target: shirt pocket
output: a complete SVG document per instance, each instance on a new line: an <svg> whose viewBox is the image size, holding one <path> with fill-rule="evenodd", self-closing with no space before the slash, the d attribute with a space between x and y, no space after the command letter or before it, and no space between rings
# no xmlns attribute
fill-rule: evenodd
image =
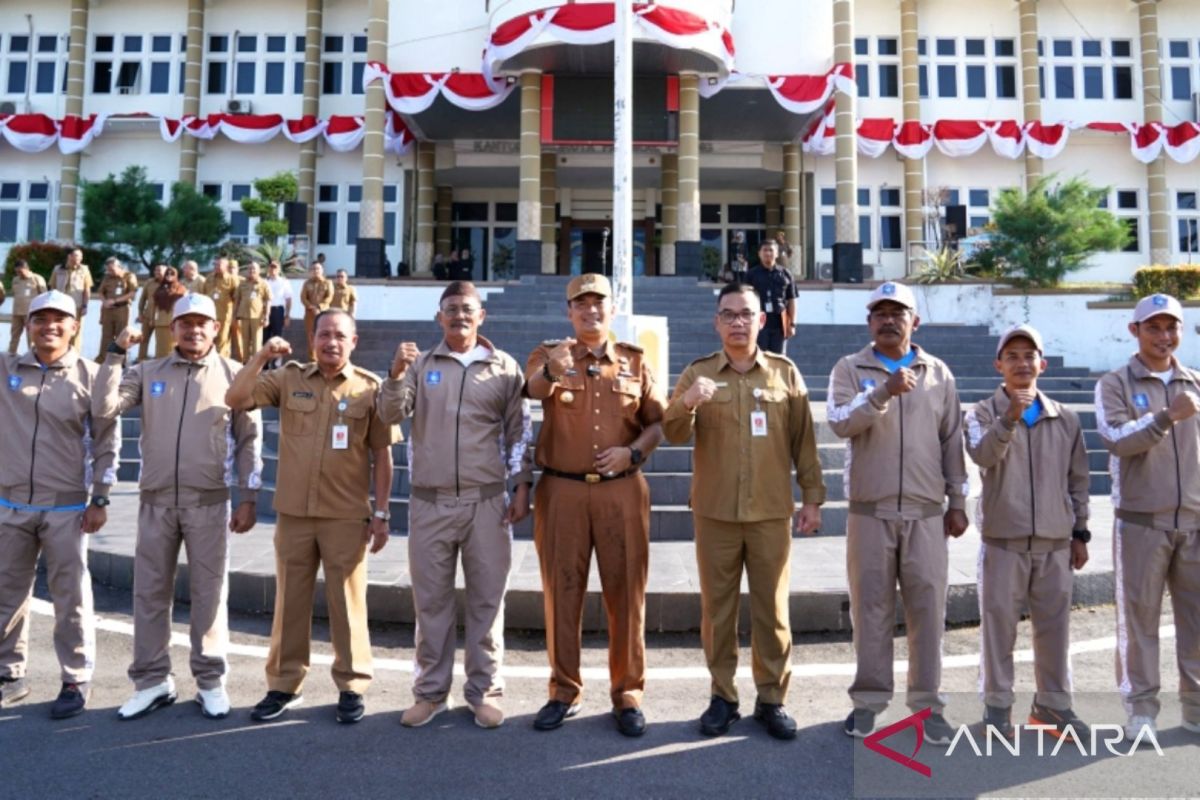
<svg viewBox="0 0 1200 800"><path fill-rule="evenodd" d="M287 398L284 405L284 412L281 417L281 426L283 435L308 436L313 436L316 430L318 413L318 404L315 397L299 397L292 395Z"/></svg>
<svg viewBox="0 0 1200 800"><path fill-rule="evenodd" d="M618 379L613 383L612 388L617 407L621 413L630 418L634 417L639 409L642 392L642 381L633 379Z"/></svg>
<svg viewBox="0 0 1200 800"><path fill-rule="evenodd" d="M371 406L369 395L365 394L359 398L346 398L347 405L344 411L339 412L338 423L348 425L352 441L363 441L367 439Z"/></svg>
<svg viewBox="0 0 1200 800"><path fill-rule="evenodd" d="M737 424L733 390L729 386L718 387L711 400L700 405L697 410L697 426L704 428L732 427Z"/></svg>
<svg viewBox="0 0 1200 800"><path fill-rule="evenodd" d="M560 412L571 415L582 414L587 404L586 393L588 389L587 383L583 377L579 375L564 376L552 396L554 404Z"/></svg>

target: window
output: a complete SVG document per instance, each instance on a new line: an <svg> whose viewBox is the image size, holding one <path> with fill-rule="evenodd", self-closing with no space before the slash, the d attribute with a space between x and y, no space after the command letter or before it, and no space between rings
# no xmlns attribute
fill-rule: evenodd
<svg viewBox="0 0 1200 800"><path fill-rule="evenodd" d="M209 62L207 66L207 71L206 92L210 94L224 94L226 90L226 72L227 64L224 62Z"/></svg>
<svg viewBox="0 0 1200 800"><path fill-rule="evenodd" d="M26 184L18 181L0 181L0 242L9 243L32 241L42 241L46 240L49 218L49 202L50 184L43 181L37 181Z"/></svg>
<svg viewBox="0 0 1200 800"><path fill-rule="evenodd" d="M1050 69L1052 87L1045 86L1046 74L1042 73L1042 96L1047 97L1051 89L1054 99L1115 100L1133 100L1133 65L1130 40L1117 40L1083 39L1077 43L1070 39L1054 39L1050 48L1051 57L1042 59L1042 69ZM1171 73L1164 64L1164 77ZM1039 53L1046 51L1040 46Z"/></svg>
<svg viewBox="0 0 1200 800"><path fill-rule="evenodd" d="M902 250L902 234L901 217L897 215L880 215L880 250Z"/></svg>
<svg viewBox="0 0 1200 800"><path fill-rule="evenodd" d="M13 94L25 94L28 78L28 64L24 61L9 60L8 65L8 69L7 92Z"/></svg>
<svg viewBox="0 0 1200 800"><path fill-rule="evenodd" d="M966 67L967 87L967 96L971 98L984 98L987 96L986 85L986 67L979 65L969 65Z"/></svg>
<svg viewBox="0 0 1200 800"><path fill-rule="evenodd" d="M1193 51L1189 40L1172 40L1167 50L1163 65L1163 76L1167 83L1163 87L1164 92L1171 100L1190 102L1195 82L1193 77L1196 71L1196 63L1192 58Z"/></svg>
<svg viewBox="0 0 1200 800"><path fill-rule="evenodd" d="M943 65L937 66L938 97L945 98L954 98L958 96L957 83L957 67L954 65Z"/></svg>
<svg viewBox="0 0 1200 800"><path fill-rule="evenodd" d="M995 69L996 93L996 98L1009 99L1013 99L1017 98L1016 70L1015 66L1007 65L997 65Z"/></svg>
<svg viewBox="0 0 1200 800"><path fill-rule="evenodd" d="M855 66L856 85L858 97L870 97L870 67L868 64L858 63Z"/></svg>
<svg viewBox="0 0 1200 800"><path fill-rule="evenodd" d="M1103 74L1103 68L1099 66L1084 66L1083 70L1084 84L1084 99L1104 99Z"/></svg>
<svg viewBox="0 0 1200 800"><path fill-rule="evenodd" d="M284 94L284 62L269 62L265 64L264 89L264 94Z"/></svg>
<svg viewBox="0 0 1200 800"><path fill-rule="evenodd" d="M1074 98L1075 94L1075 71L1073 66L1057 66L1055 69L1055 97L1059 99L1067 99Z"/></svg>
<svg viewBox="0 0 1200 800"><path fill-rule="evenodd" d="M321 64L321 94L363 94L362 79L365 70L366 36L334 34L323 36ZM346 82L348 76L349 87Z"/></svg>
<svg viewBox="0 0 1200 800"><path fill-rule="evenodd" d="M1126 224L1130 232L1130 238L1122 252L1140 252L1140 192L1135 189L1115 189L1103 203L1107 208L1112 209L1115 216Z"/></svg>
<svg viewBox="0 0 1200 800"><path fill-rule="evenodd" d="M247 95L255 93L256 78L256 68L257 64L254 62L243 62L239 61L236 66L236 70L235 93L243 95Z"/></svg>
<svg viewBox="0 0 1200 800"><path fill-rule="evenodd" d="M235 203L239 203L242 198L247 197L251 195L251 186L248 184L233 184L231 187L231 200Z"/></svg>
<svg viewBox="0 0 1200 800"><path fill-rule="evenodd" d="M322 94L340 94L342 90L342 63L334 61L322 62Z"/></svg>
<svg viewBox="0 0 1200 800"><path fill-rule="evenodd" d="M984 39L967 39L964 43L964 51L967 56L984 56L986 52L986 44Z"/></svg>
<svg viewBox="0 0 1200 800"><path fill-rule="evenodd" d="M102 54L91 59L91 90L97 94L170 94L173 86L182 86L186 39L167 34L133 35L97 34L93 39L93 55ZM54 71L48 63L44 75L39 74L39 83L45 81L47 85L55 80ZM66 70L64 64L62 75L65 84ZM65 56L66 44L64 40L62 49ZM177 79L172 81L173 70Z"/></svg>
<svg viewBox="0 0 1200 800"><path fill-rule="evenodd" d="M223 192L223 188L222 184L206 183L201 185L201 191L204 196L211 198L218 202L222 201Z"/></svg>
<svg viewBox="0 0 1200 800"><path fill-rule="evenodd" d="M1192 255L1200 252L1200 212L1197 205L1197 192L1193 190L1175 191L1175 205L1178 248L1178 252L1187 254L1190 260Z"/></svg>
<svg viewBox="0 0 1200 800"><path fill-rule="evenodd" d="M863 37L855 38L854 45L854 51L856 56L867 56L869 52L869 39Z"/></svg>
<svg viewBox="0 0 1200 800"><path fill-rule="evenodd" d="M320 184L318 187L318 202L325 203L336 203L338 199L338 185Z"/></svg>
<svg viewBox="0 0 1200 800"><path fill-rule="evenodd" d="M879 83L879 96L882 97L894 98L899 97L899 66L892 64L880 64L878 69Z"/></svg>
<svg viewBox="0 0 1200 800"><path fill-rule="evenodd" d="M336 212L324 211L318 211L316 221L317 228L316 237L318 245L337 245L337 216Z"/></svg>

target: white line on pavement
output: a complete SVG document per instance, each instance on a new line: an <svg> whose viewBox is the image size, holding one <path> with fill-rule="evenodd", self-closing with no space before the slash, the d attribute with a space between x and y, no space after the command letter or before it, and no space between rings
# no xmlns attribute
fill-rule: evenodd
<svg viewBox="0 0 1200 800"><path fill-rule="evenodd" d="M257 724L236 728L196 734L138 742L95 750L91 753L99 753L129 749L134 749L167 744L241 733L267 731L281 727L307 724L307 720L294 719L268 724Z"/></svg>

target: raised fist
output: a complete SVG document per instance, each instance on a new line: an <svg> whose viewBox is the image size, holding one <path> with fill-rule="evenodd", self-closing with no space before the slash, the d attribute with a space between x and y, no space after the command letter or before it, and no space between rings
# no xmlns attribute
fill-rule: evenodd
<svg viewBox="0 0 1200 800"><path fill-rule="evenodd" d="M402 342L398 346L395 352L390 371L391 378L397 380L402 378L412 364L417 360L420 355L420 351L414 342Z"/></svg>

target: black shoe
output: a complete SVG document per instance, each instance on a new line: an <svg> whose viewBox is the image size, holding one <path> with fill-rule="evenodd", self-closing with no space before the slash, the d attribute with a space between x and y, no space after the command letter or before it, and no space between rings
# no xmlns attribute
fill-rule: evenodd
<svg viewBox="0 0 1200 800"><path fill-rule="evenodd" d="M553 730L561 727L565 720L576 715L580 709L580 703L569 704L556 700L551 700L540 709L536 716L533 726L536 730L545 731Z"/></svg>
<svg viewBox="0 0 1200 800"><path fill-rule="evenodd" d="M21 701L30 694L30 688L25 678L0 677L0 708L8 707Z"/></svg>
<svg viewBox="0 0 1200 800"><path fill-rule="evenodd" d="M1033 702L1027 722L1031 725L1053 726L1054 730L1046 731L1057 740L1072 733L1078 742L1082 740L1078 737L1090 735L1088 726L1070 708L1063 710L1055 709Z"/></svg>
<svg viewBox="0 0 1200 800"><path fill-rule="evenodd" d="M795 722L788 714L781 704L775 704L756 702L754 718L763 724L772 737L783 740L795 739L797 733L797 727Z"/></svg>
<svg viewBox="0 0 1200 800"><path fill-rule="evenodd" d="M629 737L638 737L644 734L646 727L645 717L639 708L626 708L624 709L614 709L613 714L616 720L617 728L622 735Z"/></svg>
<svg viewBox="0 0 1200 800"><path fill-rule="evenodd" d="M272 720L280 716L288 709L301 703L303 699L301 694L293 694L276 691L268 691L265 697L255 706L250 715L251 720L260 722Z"/></svg>
<svg viewBox="0 0 1200 800"><path fill-rule="evenodd" d="M361 720L365 713L365 707L362 695L351 691L341 691L339 695L339 700L336 710L336 718L339 723L355 723Z"/></svg>
<svg viewBox="0 0 1200 800"><path fill-rule="evenodd" d="M950 744L954 735L954 731L941 713L934 712L924 722L925 741L933 745L941 746Z"/></svg>
<svg viewBox="0 0 1200 800"><path fill-rule="evenodd" d="M995 728L998 734L1010 741L1015 741L1015 731L1011 719L1011 708L1007 708L985 705L985 711L982 722L985 737L988 733L988 727Z"/></svg>
<svg viewBox="0 0 1200 800"><path fill-rule="evenodd" d="M82 713L90 695L90 683L64 683L58 696L52 706L50 714L52 719L58 720L70 718Z"/></svg>
<svg viewBox="0 0 1200 800"><path fill-rule="evenodd" d="M718 736L726 734L732 725L741 718L737 704L726 700L718 695L713 695L708 708L702 715L700 719L700 729L703 734L709 736Z"/></svg>
<svg viewBox="0 0 1200 800"><path fill-rule="evenodd" d="M865 709L854 709L846 719L843 729L846 735L858 738L866 738L874 730L875 712Z"/></svg>

